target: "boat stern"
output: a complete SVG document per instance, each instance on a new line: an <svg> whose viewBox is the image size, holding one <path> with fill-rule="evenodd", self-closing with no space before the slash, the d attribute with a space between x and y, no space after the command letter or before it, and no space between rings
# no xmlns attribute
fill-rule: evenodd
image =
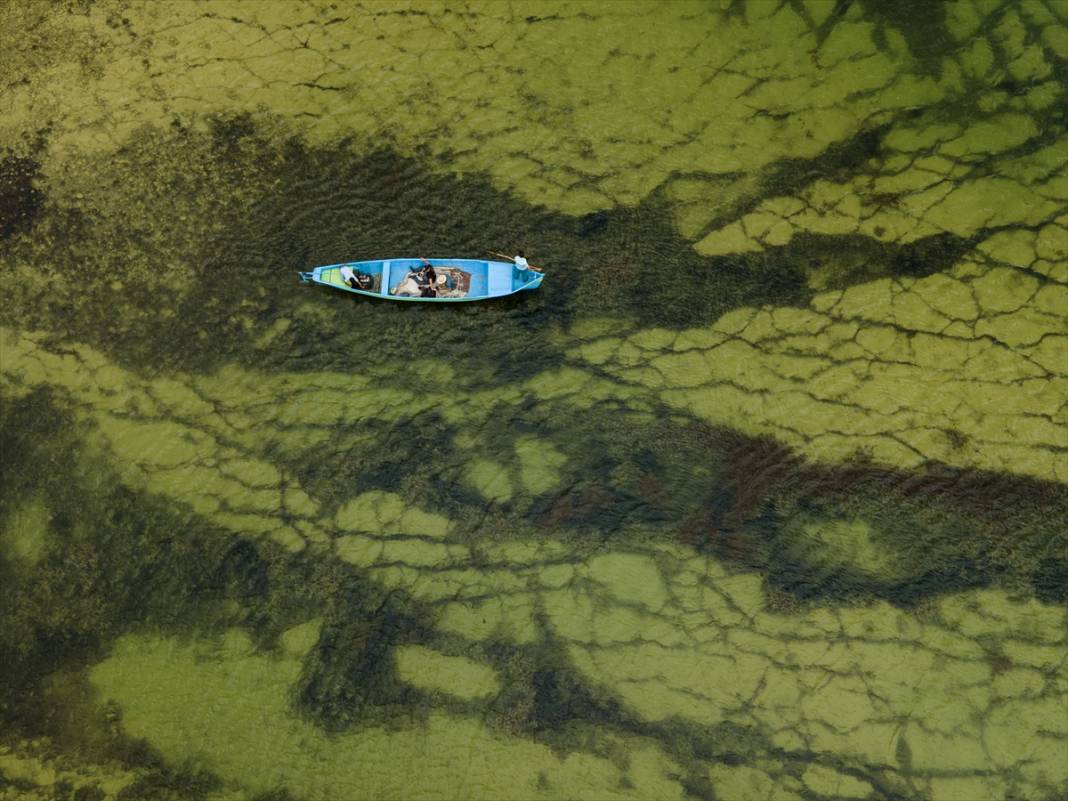
<svg viewBox="0 0 1068 801"><path fill-rule="evenodd" d="M529 281L522 285L519 289L521 291L533 290L539 288L545 277L544 273L532 271L533 278Z"/></svg>

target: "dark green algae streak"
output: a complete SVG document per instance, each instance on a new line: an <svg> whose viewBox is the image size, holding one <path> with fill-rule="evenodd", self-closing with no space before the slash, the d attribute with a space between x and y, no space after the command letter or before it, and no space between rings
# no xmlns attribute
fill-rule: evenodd
<svg viewBox="0 0 1068 801"><path fill-rule="evenodd" d="M820 458L823 431L802 422L785 438L676 400L687 376L652 383L635 373L746 309L820 309L829 292L937 278L965 281L1013 266L1037 286L1028 304L1056 312L1057 254L1025 258L987 244L1016 231L1041 241L1062 211L901 237L794 222L793 235L762 234L725 251L719 233L744 219L747 236L775 197L817 198L842 185L879 210L907 207L912 189L864 188L892 160L901 129L981 125L1003 113L1027 118L1034 134L945 168L966 191L1063 141L1065 45L1031 6L990 7L961 44L946 6L788 3L812 29L818 46L870 23L875 49L898 57L903 71L936 80L977 40L992 41L995 66L971 83L993 100L978 110L959 97L879 114L821 148L715 174L678 167L634 197L586 174L536 205L448 131L316 134L302 130L290 104L234 111L213 101L134 128L106 148L77 139L60 99L56 119L29 118L0 160L0 256L3 260L0 546L0 798L701 798L1059 798L1068 786L1064 615L1068 599L1065 474L1015 457L983 462L984 439L962 424L942 431L947 456L897 464L859 442L848 459ZM479 253L524 246L551 274L536 295L455 309L396 307L295 285L295 269L366 255ZM80 62L72 82L99 80L123 46L151 60L167 22L137 5L70 5L3 12L3 30L23 33L9 63L35 92L34 71ZM577 23L561 5L498 21L506 32L546 24L603 24L612 66L629 57L645 19L592 3ZM491 13L418 6L352 13L400 40L390 15L449 31L459 61ZM297 43L345 22L293 6L264 6L257 24ZM520 92L511 113L550 120L574 99ZM979 323L1018 314L1017 329L1046 325L1021 307L980 305ZM205 5L198 36L225 38L230 10ZM780 389L743 383L744 376L722 382L752 397L751 416ZM917 340L928 330L901 316L878 323ZM441 113L451 102L430 82L416 99ZM588 161L611 163L611 137L589 144ZM1013 107L1052 82L1057 101ZM745 4L729 4L725 16L758 27ZM1063 461L1063 410L1060 437L1037 448ZM1016 66L1036 47L1047 71ZM699 4L681 25L712 24ZM787 375L797 366L772 353L767 362ZM1064 379L1051 371L1005 384ZM570 203L592 185L601 199ZM1022 179L1047 186L1038 166Z"/></svg>

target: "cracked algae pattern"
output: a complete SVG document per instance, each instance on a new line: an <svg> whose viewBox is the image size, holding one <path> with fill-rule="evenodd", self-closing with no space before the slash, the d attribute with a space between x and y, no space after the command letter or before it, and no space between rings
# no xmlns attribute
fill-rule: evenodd
<svg viewBox="0 0 1068 801"><path fill-rule="evenodd" d="M0 203L0 397L5 469L0 507L1 799L484 798L787 799L1054 799L1068 795L1068 554L1063 523L1068 467L1068 228L1063 121L1068 13L1062 2L910 4L790 2L694 3L10 3L0 9ZM290 287L292 267L352 245L318 224L335 204L338 226L418 226L444 250L484 247L484 240L435 227L435 191L464 212L475 179L487 237L539 236L554 277L538 297L432 320L368 305L357 318L335 297ZM619 272L645 277L664 262L672 285L650 285L646 315L604 301ZM218 354L174 369L164 338L185 323L180 350ZM726 299L678 322L671 306L697 306L702 294ZM433 336L453 358L434 358L413 344ZM671 231L643 249L660 214ZM759 291L732 291L743 267ZM489 346L501 365L477 360Z"/></svg>
<svg viewBox="0 0 1068 801"><path fill-rule="evenodd" d="M699 248L713 253L788 241L795 230L864 230L889 240L1043 218L1063 195L1063 157L1040 123L1056 106L1062 88L1055 72L1068 56L1063 3L1035 1L1007 8L985 2L949 4L942 29L925 33L949 39L946 56L931 70L919 69L904 27L866 19L863 4L853 2L841 16L824 0L789 3L748 3L742 13L710 13L701 3L553 3L510 17L492 4L355 5L324 17L314 3L105 4L87 15L50 15L33 3L6 11L18 44L8 56L11 72L27 78L4 92L2 137L15 142L43 118L52 126L52 147L58 154L114 149L142 125L262 108L298 122L313 142L346 136L411 151L425 147L452 170L489 170L497 184L532 202L578 214L637 202L661 187L674 199L683 235L707 234ZM888 124L893 155L848 185L819 180L799 196L773 197L723 232L716 221L759 200L761 181L784 159L814 159L834 144ZM1044 158L1019 158L1021 147L1036 141L1046 145ZM960 105L980 117L968 125L942 118L961 118ZM976 208L996 198L999 210L983 214ZM389 80L371 80L374 69L384 69ZM900 207L880 199L901 194Z"/></svg>
<svg viewBox="0 0 1068 801"><path fill-rule="evenodd" d="M712 422L757 435L772 435L815 459L837 461L863 455L882 463L912 468L933 460L961 467L1006 471L1064 482L1068 479L1068 283L1052 267L1068 261L1068 228L1053 223L1036 232L1001 233L986 240L972 257L944 272L923 278L888 278L814 296L809 309L785 308L738 309L708 328L679 330L645 329L629 337L593 336L571 351L576 358L630 384L652 389L664 402Z"/></svg>
<svg viewBox="0 0 1068 801"><path fill-rule="evenodd" d="M951 798L971 793L1052 795L1063 782L1065 676L1064 610L991 589L950 596L921 619L885 604L784 615L768 609L759 574L734 570L682 546L619 543L608 554L549 538L464 541L456 522L382 490L358 494L325 516L294 479L263 458L263 452L315 447L317 428L360 416L360 408L381 398L339 392L335 407L322 401L330 376L245 376L235 371L204 379L139 381L84 348L55 354L28 337L10 336L4 345L13 393L33 391L34 385L61 387L94 423L99 446L114 451L128 482L168 496L242 535L266 536L293 550L309 547L365 570L369 580L425 606L449 655L424 646L400 646L393 657L398 679L431 693L468 701L499 693L502 680L491 666L463 655L489 641L521 648L551 642L563 650L575 674L645 726L688 720L703 727L735 725L752 740L746 766L675 764L681 757L649 735L618 734L635 765L625 772L602 759L582 768L601 778L576 783L574 756L564 759L441 712L408 732L350 734L313 746L315 729L291 714L284 699L300 671L300 651L281 661L257 654L246 634L236 631L222 648L126 638L92 674L93 687L122 706L129 733L149 740L176 764L192 758L235 785L265 791L281 781L302 797L381 797L439 787L444 798L464 794L462 779L445 769L420 776L427 784L398 786L388 763L377 778L360 767L377 752L408 754L412 748L440 750L442 767L476 746L530 766L528 774L486 779L479 792L530 797L571 797L579 785L591 798L607 797L627 775L627 797L680 797L684 787L669 778L681 771L720 787L764 787L765 797L868 796L873 792ZM321 418L257 433L236 403L255 386L266 397L298 384L317 395ZM250 729L272 732L265 741L248 741L248 751L222 747ZM265 771L252 755L279 753L292 760ZM316 639L283 635L283 651L307 650ZM169 426L168 449L151 448L161 425ZM316 779L321 763L354 765ZM232 696L240 703L222 714L219 705ZM438 408L452 393L421 401ZM386 408L412 410L408 399ZM541 473L527 485L545 486ZM471 411L450 414L471 421Z"/></svg>

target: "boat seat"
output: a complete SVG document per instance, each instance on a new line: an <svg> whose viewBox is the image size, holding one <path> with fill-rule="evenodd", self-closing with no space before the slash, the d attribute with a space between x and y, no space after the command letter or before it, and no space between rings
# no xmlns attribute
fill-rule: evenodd
<svg viewBox="0 0 1068 801"><path fill-rule="evenodd" d="M513 287L512 270L504 271L499 271L490 269L488 276L487 295L494 296L511 293Z"/></svg>
<svg viewBox="0 0 1068 801"><path fill-rule="evenodd" d="M388 295L390 287L389 281L390 277L390 269L391 261L384 261L382 264L380 290L381 294Z"/></svg>

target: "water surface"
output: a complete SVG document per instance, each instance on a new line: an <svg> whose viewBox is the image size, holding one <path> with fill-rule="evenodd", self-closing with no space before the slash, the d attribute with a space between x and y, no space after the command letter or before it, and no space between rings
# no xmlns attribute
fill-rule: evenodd
<svg viewBox="0 0 1068 801"><path fill-rule="evenodd" d="M19 3L0 8L0 291L0 448L0 796L79 799L806 799L1056 799L1068 793L1068 536L1068 330L1064 3L795 1L737 3ZM536 294L444 308L371 301L296 283L296 271L350 259L414 255L472 257L522 249L550 275Z"/></svg>

